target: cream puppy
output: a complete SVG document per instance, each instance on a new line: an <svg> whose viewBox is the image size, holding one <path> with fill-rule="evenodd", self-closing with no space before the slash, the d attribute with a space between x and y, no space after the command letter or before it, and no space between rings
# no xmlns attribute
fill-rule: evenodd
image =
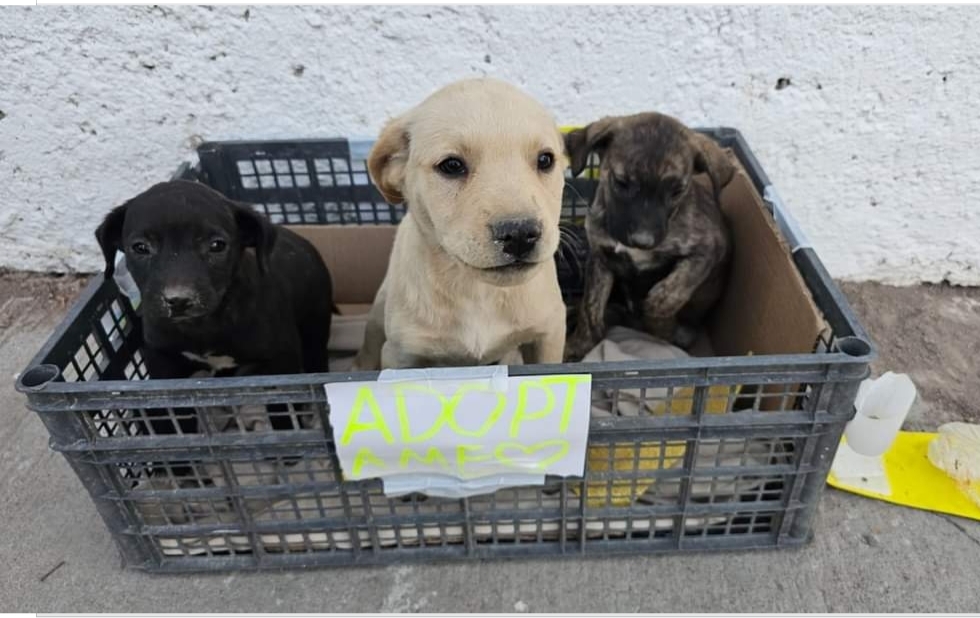
<svg viewBox="0 0 980 618"><path fill-rule="evenodd" d="M386 275L371 310L363 345L354 363L354 370L498 364L509 360L517 351L525 364L562 362L565 336L565 313L554 258L559 242L559 222L564 181L563 139L551 114L530 96L505 82L487 78L464 80L449 84L385 126L367 161L371 178L389 204L405 203L408 212L397 231Z"/></svg>

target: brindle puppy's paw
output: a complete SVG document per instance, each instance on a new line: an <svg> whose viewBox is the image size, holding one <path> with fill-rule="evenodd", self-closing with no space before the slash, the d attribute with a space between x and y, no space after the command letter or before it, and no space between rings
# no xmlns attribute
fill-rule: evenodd
<svg viewBox="0 0 980 618"><path fill-rule="evenodd" d="M564 351L564 362L580 362L597 344L599 338L588 335L583 335L577 332L567 340Z"/></svg>
<svg viewBox="0 0 980 618"><path fill-rule="evenodd" d="M684 350L688 350L693 347L697 340L699 335L698 329L687 325L679 325L674 332L672 339L673 344Z"/></svg>
<svg viewBox="0 0 980 618"><path fill-rule="evenodd" d="M677 328L676 320L673 318L665 318L652 315L648 312L644 317L644 329L647 333L664 341L669 342L673 342Z"/></svg>

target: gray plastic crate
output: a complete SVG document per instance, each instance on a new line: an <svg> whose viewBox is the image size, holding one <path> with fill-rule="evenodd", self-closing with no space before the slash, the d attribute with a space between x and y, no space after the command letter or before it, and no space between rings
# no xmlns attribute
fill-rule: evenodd
<svg viewBox="0 0 980 618"><path fill-rule="evenodd" d="M388 499L379 481L343 482L332 441L324 382L374 378L376 374L330 374L166 381L146 380L139 349L140 319L113 282L97 276L16 382L51 434L50 447L63 454L89 492L129 567L153 571L206 571L434 561L442 560L797 547L807 542L831 462L874 353L869 339L812 249L799 247L792 258L833 332L812 354L698 358L677 361L510 367L510 374L592 373L593 401L617 399L623 389L639 389L641 396L671 405L686 397L691 414L591 419L589 452L606 459L581 478L551 478L546 486L511 489L467 499ZM208 143L199 147L200 164L181 166L176 176L201 180L236 199L251 202L279 223L370 225L398 222L404 210L385 204L369 181L363 163L368 143L343 140ZM701 129L736 154L791 245L798 248L800 234L741 135L733 129ZM595 188L587 176L568 180L565 195L566 222L582 215ZM293 421L294 430L248 431L257 414L275 414ZM560 272L565 293L573 296L581 283L572 261L562 261ZM706 404L722 388L728 413L706 414ZM776 411L759 411L766 398L778 402ZM184 433L188 420L196 421L196 431Z"/></svg>

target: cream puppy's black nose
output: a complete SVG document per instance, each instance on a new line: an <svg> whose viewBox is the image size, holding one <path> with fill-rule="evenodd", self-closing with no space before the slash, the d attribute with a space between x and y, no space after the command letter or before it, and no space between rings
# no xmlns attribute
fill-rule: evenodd
<svg viewBox="0 0 980 618"><path fill-rule="evenodd" d="M502 221L492 224L491 231L494 242L500 246L503 253L516 259L522 259L532 252L541 237L542 227L541 222L534 219L512 219Z"/></svg>

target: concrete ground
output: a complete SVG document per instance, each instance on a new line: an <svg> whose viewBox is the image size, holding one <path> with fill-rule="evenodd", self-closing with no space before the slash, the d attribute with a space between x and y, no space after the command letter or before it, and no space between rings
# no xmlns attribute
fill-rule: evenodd
<svg viewBox="0 0 980 618"><path fill-rule="evenodd" d="M0 276L0 405L6 420L0 424L0 505L4 521L0 557L0 612L515 612L978 612L980 604L976 573L980 572L980 522L952 518L864 499L828 488L822 501L813 544L800 551L549 561L544 560L379 568L333 569L256 574L165 576L122 571L115 548L89 498L63 458L47 450L47 431L12 386L14 378L38 349L81 286L80 280L11 274ZM921 395L907 426L927 430L952 419L979 421L980 291L943 287L893 288L870 284L848 284L844 289L881 350L875 371L895 370L910 373Z"/></svg>

